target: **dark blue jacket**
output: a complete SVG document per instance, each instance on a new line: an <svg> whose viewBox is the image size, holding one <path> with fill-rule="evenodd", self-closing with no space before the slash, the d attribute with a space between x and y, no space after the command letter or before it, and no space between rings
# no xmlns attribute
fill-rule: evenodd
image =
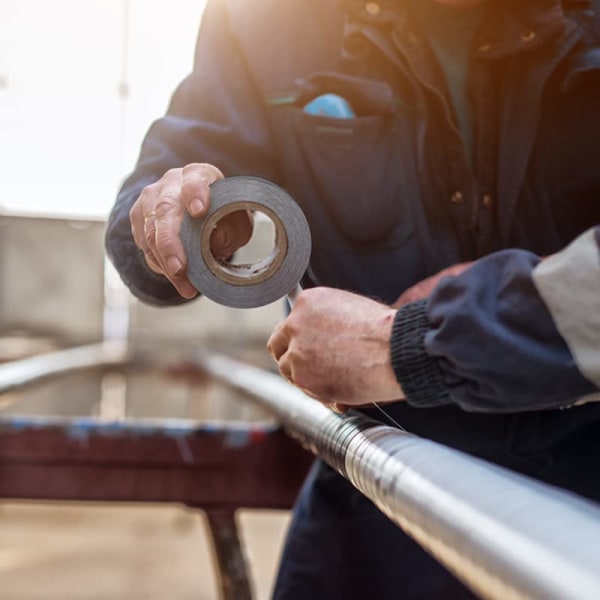
<svg viewBox="0 0 600 600"><path fill-rule="evenodd" d="M442 279L429 298L403 307L397 312L391 340L393 367L410 402L416 406L436 406L452 402L467 410L491 412L510 412L548 408L566 408L600 398L600 226L581 235L563 251L543 260L528 251L500 251L478 261L462 275Z"/></svg>
<svg viewBox="0 0 600 600"><path fill-rule="evenodd" d="M215 163L226 175L255 174L275 181L287 189L304 209L313 231L312 280L316 283L350 289L391 302L408 286L446 266L508 247L525 248L543 256L558 250L586 228L600 221L600 118L600 50L581 13L576 20L564 16L559 0L503 0L489 21L476 38L471 81L476 131L474 165L471 169L454 121L443 77L410 15L409 3L398 0L384 1L379 15L370 16L363 2L324 0L225 0L208 4L197 48L195 70L176 91L168 114L153 125L146 138L137 167L123 187L110 220L107 243L109 254L134 293L151 302L174 302L176 294L165 281L162 285L145 269L128 230L128 209L144 186L158 179L167 169L195 161ZM333 90L348 99L358 115L356 119L341 120L305 114L301 108L308 99Z"/></svg>
<svg viewBox="0 0 600 600"><path fill-rule="evenodd" d="M573 0L506 0L489 2L489 15L474 39L469 82L475 120L474 157L471 166L457 127L443 76L413 17L407 0L380 0L380 11L367 10L369 3L347 0L209 0L198 41L194 71L177 89L168 112L148 132L135 171L123 185L107 227L107 251L127 285L140 299L160 305L182 302L168 282L148 270L130 235L128 211L143 187L159 178L167 169L198 161L216 164L227 175L248 174L266 177L285 187L302 207L310 223L313 239L311 264L304 286L319 284L345 288L392 303L407 287L451 264L477 258L500 249L519 248L544 256L557 251L580 233L600 221L600 51L596 21L584 3ZM509 422L500 416L486 421L448 406L424 411L396 404L393 415L413 431L483 455L492 438L503 439ZM302 109L307 101L329 91L348 98L357 116L352 120L307 115ZM459 335L453 342L462 348L470 341Z"/></svg>

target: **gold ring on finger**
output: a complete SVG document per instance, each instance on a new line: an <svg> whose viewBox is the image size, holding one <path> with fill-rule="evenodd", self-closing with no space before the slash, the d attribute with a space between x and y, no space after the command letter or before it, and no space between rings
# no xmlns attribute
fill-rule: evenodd
<svg viewBox="0 0 600 600"><path fill-rule="evenodd" d="M154 210L150 210L149 212L144 215L144 225L146 224L148 220L155 217L156 215L156 211Z"/></svg>

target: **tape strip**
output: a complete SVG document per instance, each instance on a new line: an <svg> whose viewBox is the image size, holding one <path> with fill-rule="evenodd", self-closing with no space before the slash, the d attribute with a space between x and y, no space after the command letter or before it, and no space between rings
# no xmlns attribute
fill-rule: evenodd
<svg viewBox="0 0 600 600"><path fill-rule="evenodd" d="M188 278L201 294L222 305L237 308L253 308L274 302L294 289L306 271L310 257L311 241L309 226L303 213L290 195L272 182L257 177L237 176L220 180L211 185L211 205L207 214L199 219L192 219L188 214L184 215L180 231L180 237L188 259ZM210 251L210 235L219 220L228 214L240 210L256 210L264 213L273 221L275 228L275 246L272 253L257 263L252 264L236 265L216 259Z"/></svg>

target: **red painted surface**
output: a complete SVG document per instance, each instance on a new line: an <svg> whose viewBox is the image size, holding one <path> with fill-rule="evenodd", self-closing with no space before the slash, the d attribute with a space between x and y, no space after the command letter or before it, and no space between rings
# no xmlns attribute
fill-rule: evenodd
<svg viewBox="0 0 600 600"><path fill-rule="evenodd" d="M279 430L248 431L248 443L236 446L231 444L231 431L212 428L209 432L201 429L177 433L156 431L142 434L138 431L121 430L104 432L100 429L81 435L73 435L73 431L61 425L27 428L21 424L18 428L0 424L0 497L26 499L179 502L207 509L221 507L232 508L290 508L313 457Z"/></svg>

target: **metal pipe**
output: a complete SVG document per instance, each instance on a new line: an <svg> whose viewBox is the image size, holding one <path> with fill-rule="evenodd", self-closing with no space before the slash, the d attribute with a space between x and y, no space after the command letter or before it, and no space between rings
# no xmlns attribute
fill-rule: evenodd
<svg viewBox="0 0 600 600"><path fill-rule="evenodd" d="M34 383L47 378L79 370L92 368L118 366L126 363L130 356L126 344L119 342L103 342L35 356L0 364L0 394Z"/></svg>
<svg viewBox="0 0 600 600"><path fill-rule="evenodd" d="M215 377L250 395L273 412L292 436L335 468L376 504L388 517L482 597L503 600L518 598L547 600L568 598L597 600L600 596L600 507L574 495L441 445L369 420L359 415L340 417L275 375L220 355L198 354L197 364Z"/></svg>

